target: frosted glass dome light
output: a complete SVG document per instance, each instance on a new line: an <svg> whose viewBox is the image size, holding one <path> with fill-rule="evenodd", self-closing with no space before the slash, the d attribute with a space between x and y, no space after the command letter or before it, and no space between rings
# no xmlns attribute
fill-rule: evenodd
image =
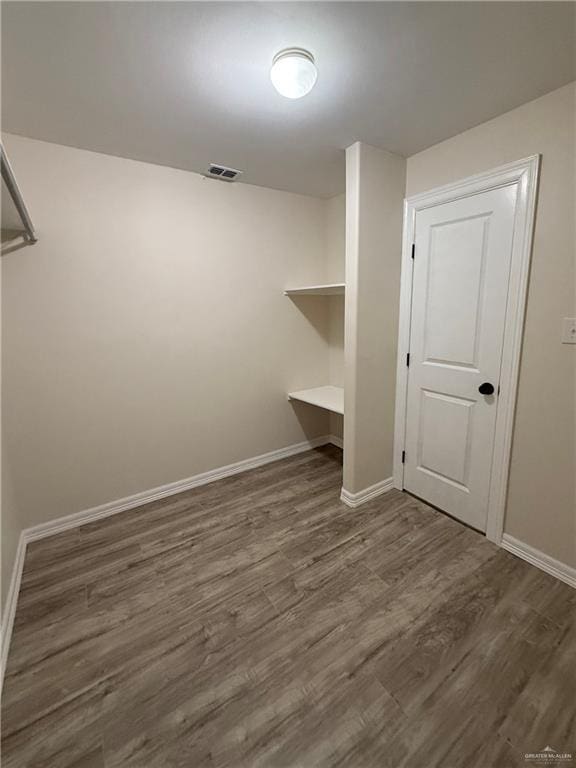
<svg viewBox="0 0 576 768"><path fill-rule="evenodd" d="M312 54L304 49L296 48L281 50L274 58L270 74L273 85L280 94L291 99L301 98L310 92L317 80L317 71Z"/></svg>

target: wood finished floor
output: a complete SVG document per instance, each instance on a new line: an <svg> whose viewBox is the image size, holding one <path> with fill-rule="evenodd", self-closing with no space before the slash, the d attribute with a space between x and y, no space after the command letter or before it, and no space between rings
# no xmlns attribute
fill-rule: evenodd
<svg viewBox="0 0 576 768"><path fill-rule="evenodd" d="M340 503L341 452L328 446L31 544L28 550L5 684L2 719L4 768L199 768L205 766L239 768L504 768L527 765L522 756L549 744L557 750L576 751L576 671L575 591L486 541L483 537L408 496L394 490L354 511Z"/></svg>

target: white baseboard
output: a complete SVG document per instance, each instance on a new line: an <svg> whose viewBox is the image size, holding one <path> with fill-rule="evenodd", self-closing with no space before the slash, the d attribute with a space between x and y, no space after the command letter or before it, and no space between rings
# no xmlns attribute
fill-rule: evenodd
<svg viewBox="0 0 576 768"><path fill-rule="evenodd" d="M576 589L576 569L566 564L561 562L542 552L505 533L502 538L501 542L501 546L508 551L567 584Z"/></svg>
<svg viewBox="0 0 576 768"><path fill-rule="evenodd" d="M3 612L0 633L1 638L0 643L0 693L2 689L8 654L16 612L18 598L22 576L26 549L26 538L23 531L20 535L17 547L8 591Z"/></svg>
<svg viewBox="0 0 576 768"><path fill-rule="evenodd" d="M328 442L340 448L341 449L343 449L343 438L339 437L335 435L331 435L327 436L327 442Z"/></svg>
<svg viewBox="0 0 576 768"><path fill-rule="evenodd" d="M0 692L1 692L16 610L22 575L27 544L106 517L222 479L331 443L338 445L338 437L327 435L305 441L255 457L199 474L189 478L164 485L34 526L21 532L13 566L11 580L0 629L1 642L0 655Z"/></svg>
<svg viewBox="0 0 576 768"><path fill-rule="evenodd" d="M27 541L34 541L131 509L201 486L304 452L331 442L331 436L322 436L267 453L262 455L211 470L182 480L167 484L120 499L46 522L26 530Z"/></svg>
<svg viewBox="0 0 576 768"><path fill-rule="evenodd" d="M355 508L378 496L387 492L393 488L393 478L390 477L359 492L355 493L348 492L343 487L341 493L341 501L350 507Z"/></svg>

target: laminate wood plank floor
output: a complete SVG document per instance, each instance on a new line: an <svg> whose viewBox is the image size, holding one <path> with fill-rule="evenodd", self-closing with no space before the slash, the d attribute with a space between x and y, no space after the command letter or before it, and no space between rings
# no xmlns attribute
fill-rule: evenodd
<svg viewBox="0 0 576 768"><path fill-rule="evenodd" d="M28 549L4 688L2 759L4 768L379 768L510 768L527 765L523 755L550 745L558 750L576 752L576 666L575 591L497 547L478 534L406 494L394 490L353 511L340 503L341 451L327 446L33 543Z"/></svg>

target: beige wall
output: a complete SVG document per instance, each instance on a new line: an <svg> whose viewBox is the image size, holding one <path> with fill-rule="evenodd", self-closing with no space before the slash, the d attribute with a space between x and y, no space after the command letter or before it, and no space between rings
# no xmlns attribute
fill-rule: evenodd
<svg viewBox="0 0 576 768"><path fill-rule="evenodd" d="M505 532L567 564L576 565L576 456L575 452L576 414L576 347L560 344L561 318L576 316L576 232L575 228L576 130L576 87L574 83L409 158L407 170L407 194L411 195L536 153L542 154L541 173L512 455Z"/></svg>
<svg viewBox="0 0 576 768"><path fill-rule="evenodd" d="M329 366L327 311L323 302L310 302L303 314L281 293L286 285L318 282L325 273L326 201L247 185L228 185L190 173L6 135L5 145L37 228L39 243L3 257L4 467L6 486L3 531L5 592L20 529L329 432L328 415L316 408L291 406L284 394L289 390L325 384Z"/></svg>
<svg viewBox="0 0 576 768"><path fill-rule="evenodd" d="M345 372L344 463L343 488L354 494L391 477L393 465L394 408L401 253L402 214L405 183L406 161L400 157L364 144L356 143L346 151L346 298L345 321Z"/></svg>
<svg viewBox="0 0 576 768"><path fill-rule="evenodd" d="M325 247L326 251L325 270L325 276L326 282L333 283L345 282L346 212L346 194L341 194L326 200L325 211Z"/></svg>

